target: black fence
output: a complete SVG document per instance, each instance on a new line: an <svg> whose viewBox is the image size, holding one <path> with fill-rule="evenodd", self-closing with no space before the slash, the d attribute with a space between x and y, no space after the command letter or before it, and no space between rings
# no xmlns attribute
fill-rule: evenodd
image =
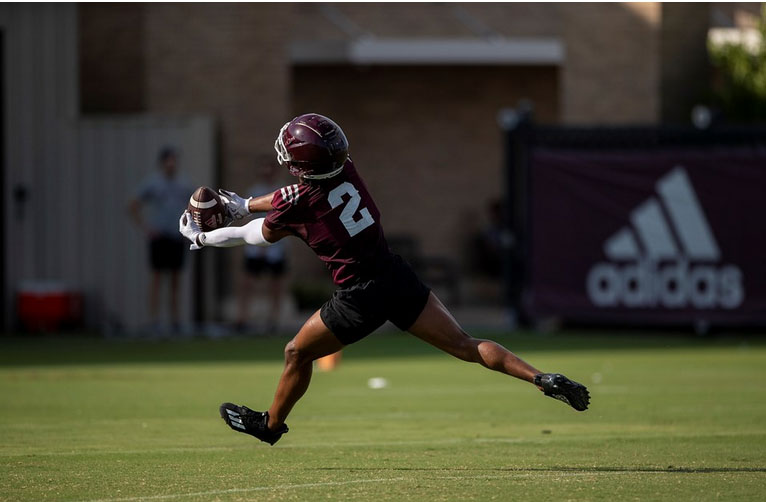
<svg viewBox="0 0 766 502"><path fill-rule="evenodd" d="M553 317L564 321L634 325L766 325L766 268L761 263L766 252L766 226L762 217L766 212L766 126L718 126L703 130L680 126L578 127L544 126L535 124L529 110L508 110L501 116L506 142L506 218L508 230L505 277L507 299L522 323Z"/></svg>

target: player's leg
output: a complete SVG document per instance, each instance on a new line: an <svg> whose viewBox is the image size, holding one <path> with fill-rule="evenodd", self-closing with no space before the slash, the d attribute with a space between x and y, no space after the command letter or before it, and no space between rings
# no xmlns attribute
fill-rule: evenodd
<svg viewBox="0 0 766 502"><path fill-rule="evenodd" d="M279 381L272 405L269 409L268 429L275 430L282 425L293 407L306 391L311 380L313 361L319 358L338 351L344 346L327 327L322 320L318 311L309 318L298 333L287 345L285 349L285 366Z"/></svg>
<svg viewBox="0 0 766 502"><path fill-rule="evenodd" d="M455 357L466 361L479 363L486 367L518 378L534 384L543 391L546 395L562 401L579 411L584 411L589 405L589 394L586 387L559 374L544 374L497 343L489 340L476 339L466 333L436 296L431 292L425 307L415 322L407 331Z"/></svg>
<svg viewBox="0 0 766 502"><path fill-rule="evenodd" d="M294 339L289 342L285 349L285 367L279 381L272 405L267 412L260 412L232 403L223 403L220 408L220 415L233 430L251 435L273 446L288 429L284 421L296 402L303 396L309 385L311 378L313 360L324 355L337 351L342 344L327 328L317 311L304 325Z"/></svg>
<svg viewBox="0 0 766 502"><path fill-rule="evenodd" d="M487 368L501 372L532 383L536 374L542 373L505 348L493 341L473 338L464 331L435 294L431 292L425 307L415 322L408 330L411 334L460 359L481 364Z"/></svg>

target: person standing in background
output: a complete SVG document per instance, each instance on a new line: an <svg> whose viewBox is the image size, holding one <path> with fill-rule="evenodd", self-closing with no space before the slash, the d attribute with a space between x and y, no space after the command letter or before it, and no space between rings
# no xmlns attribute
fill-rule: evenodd
<svg viewBox="0 0 766 502"><path fill-rule="evenodd" d="M270 302L267 321L259 331L264 334L271 335L278 333L284 292L284 280L287 270L287 264L284 240L265 247L250 245L244 246L244 264L245 274L241 277L236 328L239 332L246 331L249 317L249 309L254 288L256 288L261 277L269 276L268 293ZM269 161L262 164L258 172L259 181L248 190L247 194L257 194L270 193L280 189L284 185L279 177L279 171L276 165ZM342 350L320 358L316 361L319 371L332 371L339 365L342 357ZM265 217L266 213L255 213L256 216Z"/></svg>
<svg viewBox="0 0 766 502"><path fill-rule="evenodd" d="M151 279L148 298L150 317L153 329L159 328L160 293L163 277L168 280L170 288L169 301L171 329L176 332L180 330L179 299L179 279L183 266L187 247L183 239L178 237L177 224L177 216L187 205L189 196L195 188L178 170L178 154L172 147L165 147L159 152L158 163L158 170L150 175L143 181L129 206L130 215L137 226L146 236L148 240Z"/></svg>
<svg viewBox="0 0 766 502"><path fill-rule="evenodd" d="M260 285L261 278L268 276L268 287L269 307L267 320L261 331L266 334L275 334L279 327L284 289L284 279L287 269L286 255L284 241L268 247L261 247L248 245L244 247L244 271L240 286L236 327L238 331L244 331L247 327L249 316L249 311L253 290ZM277 169L272 163L268 162L258 169L258 175L259 181L248 190L248 194L259 194L273 192L281 187Z"/></svg>

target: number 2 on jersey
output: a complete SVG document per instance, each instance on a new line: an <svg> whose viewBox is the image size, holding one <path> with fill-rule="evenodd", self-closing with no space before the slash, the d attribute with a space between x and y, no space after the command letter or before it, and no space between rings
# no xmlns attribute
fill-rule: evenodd
<svg viewBox="0 0 766 502"><path fill-rule="evenodd" d="M374 223L374 220L367 208L363 208L358 211L359 219L355 218L361 199L357 189L349 182L344 182L332 190L328 196L328 201L333 209L343 204L343 195L348 194L350 198L343 209L339 217L341 222L352 237L356 235L360 232Z"/></svg>

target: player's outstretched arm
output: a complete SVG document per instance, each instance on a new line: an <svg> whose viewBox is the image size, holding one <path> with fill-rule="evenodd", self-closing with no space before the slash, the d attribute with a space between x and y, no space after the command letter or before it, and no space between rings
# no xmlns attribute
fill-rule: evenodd
<svg viewBox="0 0 766 502"><path fill-rule="evenodd" d="M268 227L263 225L264 218L259 218L239 227L225 227L206 232L202 232L198 225L193 220L187 210L182 215L179 221L179 230L181 234L192 242L190 249L199 249L204 246L223 247L230 247L247 244L259 246L267 246L283 238L285 234L271 231Z"/></svg>
<svg viewBox="0 0 766 502"><path fill-rule="evenodd" d="M253 220L245 225L237 227L226 227L217 229L207 232L202 232L196 239L197 244L201 246L226 247L230 247L247 244L258 246L267 246L272 244L263 236L263 226L264 218L258 218Z"/></svg>
<svg viewBox="0 0 766 502"><path fill-rule="evenodd" d="M271 203L273 199L275 191L258 197L251 197L248 201L248 208L250 213L259 212L267 212L272 210L273 208Z"/></svg>

